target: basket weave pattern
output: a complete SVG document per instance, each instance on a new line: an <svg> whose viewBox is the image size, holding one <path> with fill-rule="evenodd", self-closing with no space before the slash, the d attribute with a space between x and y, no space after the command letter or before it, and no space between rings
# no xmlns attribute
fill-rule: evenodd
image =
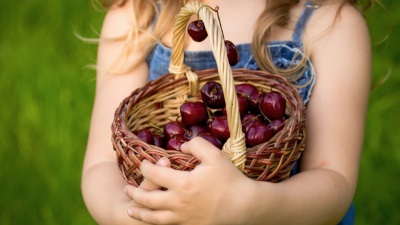
<svg viewBox="0 0 400 225"><path fill-rule="evenodd" d="M173 36L173 44L170 68L170 73L148 83L143 87L136 90L123 100L115 112L114 120L112 124L112 141L122 175L127 182L138 187L143 178L139 169L141 161L145 159L155 164L161 157L169 157L173 169L189 171L193 169L200 163L196 158L178 151L164 149L145 143L132 133L145 128L155 130L154 125L162 127L170 121L175 121L179 114L179 109L183 102L199 100L199 89L208 81L219 81L223 88L229 128L231 135L222 150L235 166L251 179L262 181L279 182L287 178L296 160L300 157L305 145L305 108L296 88L281 76L259 71L244 69L238 69L232 70L229 65L221 30L210 9L198 2L189 2L180 12L177 16ZM291 116L285 121L284 128L269 141L251 148L246 148L244 135L241 123L235 89L235 85L242 83L251 83L263 92L277 91L283 94L287 101L286 114ZM218 68L198 71L193 71L183 63L184 56L183 51L184 36L189 17L197 12L203 21L209 36Z"/></svg>

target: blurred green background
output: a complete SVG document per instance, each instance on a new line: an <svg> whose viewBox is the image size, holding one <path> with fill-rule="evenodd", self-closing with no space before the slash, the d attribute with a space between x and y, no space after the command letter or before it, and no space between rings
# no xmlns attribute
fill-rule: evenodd
<svg viewBox="0 0 400 225"><path fill-rule="evenodd" d="M86 209L81 196L80 185L82 162L85 150L92 104L94 95L95 72L85 67L95 62L96 46L79 40L73 33L78 33L86 37L97 37L105 12L95 10L90 0L48 1L8 1L2 0L0 10L0 100L1 104L0 125L0 224L95 224ZM391 75L387 81L372 91L370 101L366 131L365 146L362 157L359 184L355 199L358 225L369 224L400 224L400 166L400 131L400 79L399 75L400 45L396 42L400 34L400 1L383 1L388 10L375 6L367 15L374 45L373 72L373 82L378 83L391 70Z"/></svg>

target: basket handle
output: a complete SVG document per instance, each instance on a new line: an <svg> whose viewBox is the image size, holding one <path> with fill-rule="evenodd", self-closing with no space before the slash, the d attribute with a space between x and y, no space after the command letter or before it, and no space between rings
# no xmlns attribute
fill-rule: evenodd
<svg viewBox="0 0 400 225"><path fill-rule="evenodd" d="M192 14L198 14L203 21L211 43L213 54L217 63L218 71L226 103L227 119L230 132L230 137L224 145L222 150L238 169L244 172L246 157L246 151L245 136L242 130L237 97L231 68L228 61L226 49L221 29L217 22L211 9L199 2L195 1L190 1L180 11L176 18L173 34L171 62L169 68L170 73L174 74L178 77L185 74L189 83L189 89L192 94L199 89L197 76L188 66L184 64L184 51L183 47L187 24L189 19Z"/></svg>

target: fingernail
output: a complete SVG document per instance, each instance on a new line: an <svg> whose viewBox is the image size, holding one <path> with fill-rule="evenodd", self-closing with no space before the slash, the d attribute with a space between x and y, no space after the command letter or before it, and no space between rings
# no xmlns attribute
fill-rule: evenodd
<svg viewBox="0 0 400 225"><path fill-rule="evenodd" d="M129 208L127 212L129 216L133 216L133 209L131 208Z"/></svg>
<svg viewBox="0 0 400 225"><path fill-rule="evenodd" d="M126 195L127 192L127 187L125 186L123 190Z"/></svg>
<svg viewBox="0 0 400 225"><path fill-rule="evenodd" d="M164 158L162 158L158 160L156 164L157 165L165 165L165 162Z"/></svg>

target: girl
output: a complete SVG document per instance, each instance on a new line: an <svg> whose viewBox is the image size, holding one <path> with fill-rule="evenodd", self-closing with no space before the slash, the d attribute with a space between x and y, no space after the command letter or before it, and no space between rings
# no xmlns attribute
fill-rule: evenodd
<svg viewBox="0 0 400 225"><path fill-rule="evenodd" d="M190 172L177 171L170 168L168 159L162 159L155 165L144 161L141 167L145 179L139 188L127 186L116 165L116 157L110 141L111 134L110 127L115 109L123 99L135 89L144 85L148 80L155 79L168 72L174 17L187 1L181 0L146 1L130 0L109 0L102 3L109 9L104 21L100 40L97 65L98 69L95 100L86 155L83 168L82 189L85 202L91 214L99 224L317 224L353 224L354 212L351 203L356 189L360 156L363 142L364 123L370 87L370 70L371 58L369 34L365 21L358 9L360 5L357 0L325 0L317 1L295 0L229 0L202 0L203 3L212 7L218 6L225 37L237 45L241 61L232 68L241 67L260 69L282 74L299 87L299 91L307 108L307 138L306 148L299 163L299 173L293 170L293 176L281 183L258 182L251 180L238 171L222 152L200 138L195 138L182 146L182 151L193 155L201 161L200 165ZM188 37L185 42L185 63L195 69L204 69L216 67L209 41L195 42ZM298 60L298 52L302 52L303 58ZM161 186L168 190L161 191Z"/></svg>

